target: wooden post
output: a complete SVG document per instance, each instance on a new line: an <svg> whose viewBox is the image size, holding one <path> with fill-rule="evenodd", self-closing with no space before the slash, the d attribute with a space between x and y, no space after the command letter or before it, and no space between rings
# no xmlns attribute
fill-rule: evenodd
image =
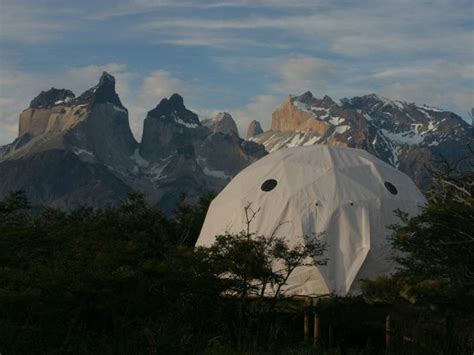
<svg viewBox="0 0 474 355"><path fill-rule="evenodd" d="M320 347L321 341L321 329L320 318L318 314L316 312L314 315L314 319L313 338L313 343L314 347Z"/></svg>
<svg viewBox="0 0 474 355"><path fill-rule="evenodd" d="M385 322L385 340L386 350L389 350L391 345L392 339L392 322L390 314L388 315L387 316Z"/></svg>
<svg viewBox="0 0 474 355"><path fill-rule="evenodd" d="M304 316L304 338L305 342L308 342L309 340L310 328L310 308L312 305L312 300L309 298L308 297L305 301Z"/></svg>
<svg viewBox="0 0 474 355"><path fill-rule="evenodd" d="M305 309L304 314L304 341L307 342L309 338L309 313L307 309Z"/></svg>

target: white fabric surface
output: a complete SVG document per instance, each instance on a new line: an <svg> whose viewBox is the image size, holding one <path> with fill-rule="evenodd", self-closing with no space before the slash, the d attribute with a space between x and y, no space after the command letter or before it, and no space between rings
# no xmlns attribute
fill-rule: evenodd
<svg viewBox="0 0 474 355"><path fill-rule="evenodd" d="M343 295L359 293L359 279L371 278L394 271L395 264L391 258L391 248L387 238L391 232L385 227L398 221L393 211L397 208L414 215L425 202L425 198L408 176L363 150L322 145L281 149L257 161L239 173L212 202L196 246L211 246L218 234L241 232L246 228L244 207L251 201L253 210L260 209L251 225L251 231L259 235L270 236L277 227L277 235L285 237L290 246L305 242L305 238L324 231L322 241L326 242L328 248L324 255L329 259L326 266L308 266L297 268L291 276L285 289L286 295L318 295L332 293ZM261 191L261 184L268 179L275 179L278 185L270 192ZM385 180L394 185L399 192L395 195L391 194L384 185Z"/></svg>

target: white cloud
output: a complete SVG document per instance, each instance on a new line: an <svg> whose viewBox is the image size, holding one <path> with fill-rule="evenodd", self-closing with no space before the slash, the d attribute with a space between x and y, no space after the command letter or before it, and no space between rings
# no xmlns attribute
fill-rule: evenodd
<svg viewBox="0 0 474 355"><path fill-rule="evenodd" d="M273 85L275 91L283 93L301 93L311 88L315 88L323 92L327 87L329 81L336 73L338 66L334 63L323 59L307 56L293 56L279 61L274 67L276 73L280 80L277 84Z"/></svg>
<svg viewBox="0 0 474 355"><path fill-rule="evenodd" d="M28 106L29 102L27 98L32 98L39 93L40 89L44 89L41 84L43 79L40 75L30 74L15 70L8 70L5 68L0 68L0 122L1 126L0 131L0 144L5 144L10 142L17 136L18 128L18 116L21 111Z"/></svg>
<svg viewBox="0 0 474 355"><path fill-rule="evenodd" d="M45 42L53 40L63 35L65 31L73 28L79 24L78 17L80 10L66 7L50 7L42 6L38 3L30 4L5 0L0 1L0 32L2 40L10 40L30 43Z"/></svg>
<svg viewBox="0 0 474 355"><path fill-rule="evenodd" d="M260 122L264 130L268 130L271 126L272 114L278 106L282 103L284 98L283 96L267 95L258 95L253 100L243 107L229 111L235 120L241 136L246 137L247 129L252 120L256 120Z"/></svg>
<svg viewBox="0 0 474 355"><path fill-rule="evenodd" d="M244 8L264 8L313 9L317 7L320 3L326 3L329 1L301 0L294 0L290 1L284 0L242 0L222 1L210 0L186 1L182 0L178 1L168 0L127 0L118 2L115 6L104 9L97 14L95 14L95 18L104 19L112 17L145 14L162 10L166 8L199 9Z"/></svg>
<svg viewBox="0 0 474 355"><path fill-rule="evenodd" d="M136 138L140 138L142 134L143 121L148 111L152 110L163 98L168 97L177 92L184 97L198 94L202 90L191 84L176 77L168 71L164 70L156 70L146 75L143 79L140 86L137 91L136 95L132 96L131 102L127 106L129 112L131 128L134 133Z"/></svg>
<svg viewBox="0 0 474 355"><path fill-rule="evenodd" d="M270 16L259 13L232 19L218 17L192 16L188 14L180 16L160 16L153 18L148 17L135 26L137 30L157 34L180 33L179 38L171 39L176 44L189 45L186 39L197 31L212 31L221 37L252 39L257 31L274 30L274 34L261 43L279 44L281 38L287 38L289 34L296 45L311 47L347 56L366 57L376 54L412 53L423 54L442 53L447 55L472 53L472 30L464 24L469 22L472 15L472 4L468 1L439 1L429 4L402 0L381 2L373 0L359 2L338 4L333 2L323 1L318 2L302 1L297 3L285 1L259 1L258 6L273 11L278 4L294 10L304 9L304 13L300 11L294 11L290 14L274 14ZM232 4L238 7L246 7L250 3L245 1L236 1ZM196 7L206 7L203 3L192 2L189 6ZM160 39L170 41L169 37ZM242 41L241 46L248 45Z"/></svg>
<svg viewBox="0 0 474 355"><path fill-rule="evenodd" d="M218 34L207 31L196 31L191 34L175 32L169 37L157 41L157 43L174 45L177 46L202 47L206 47L222 49L228 49L235 50L236 47L265 47L270 46L273 48L277 47L282 48L287 46L283 45L278 46L264 43L255 39L249 38L244 38L227 34Z"/></svg>
<svg viewBox="0 0 474 355"><path fill-rule="evenodd" d="M203 90L192 84L184 81L176 77L170 72L163 70L156 70L142 77L129 69L126 65L119 63L110 63L103 65L91 65L80 67L73 67L65 71L51 74L41 73L30 73L12 69L11 70L0 68L0 144L10 143L17 135L18 117L20 112L28 107L30 101L42 91L46 91L52 87L70 89L77 95L97 84L103 71L107 71L116 78L116 90L119 95L124 106L128 108L131 129L137 139L141 138L143 122L147 112L152 109L165 97L169 97L174 93L178 93L186 97L198 95Z"/></svg>
<svg viewBox="0 0 474 355"><path fill-rule="evenodd" d="M117 83L117 91L125 105L132 100L130 85L130 80L136 75L127 70L126 66L122 64L110 63L103 65L93 65L82 67L74 67L61 72L53 73L24 72L16 69L0 68L0 144L5 144L10 142L17 136L18 118L20 112L28 107L30 101L42 91L46 91L52 87L70 89L77 95L81 94L85 90L97 84L100 77L103 71L107 71L116 77Z"/></svg>
<svg viewBox="0 0 474 355"><path fill-rule="evenodd" d="M474 91L472 85L472 79L474 79L474 66L470 63L457 62L437 60L438 61L426 62L410 66L390 67L384 68L378 71L373 75L373 79L381 86L381 94L391 98L436 106L458 112L462 116L466 117L471 107L474 107Z"/></svg>

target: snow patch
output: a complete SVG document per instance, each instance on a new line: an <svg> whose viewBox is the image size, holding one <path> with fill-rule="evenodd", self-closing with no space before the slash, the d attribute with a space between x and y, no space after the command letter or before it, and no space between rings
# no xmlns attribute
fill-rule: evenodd
<svg viewBox="0 0 474 355"><path fill-rule="evenodd" d="M203 169L204 174L208 175L209 176L218 178L225 179L231 178L231 176L227 175L224 171L214 170L209 169L208 167L204 166Z"/></svg>
<svg viewBox="0 0 474 355"><path fill-rule="evenodd" d="M94 158L95 158L95 156L93 152L84 149L78 148L73 148L74 155L75 154L79 156L82 154L85 154L90 156Z"/></svg>
<svg viewBox="0 0 474 355"><path fill-rule="evenodd" d="M341 124L345 121L345 119L341 117L331 117L329 120L329 122L333 125L337 126Z"/></svg>
<svg viewBox="0 0 474 355"><path fill-rule="evenodd" d="M308 105L303 102L296 100L294 101L293 102L293 106L294 106L302 111L308 112L312 112L309 110L308 109Z"/></svg>
<svg viewBox="0 0 474 355"><path fill-rule="evenodd" d="M432 117L430 114L423 109L419 108L417 108L417 111L421 112L424 115L429 119L433 118Z"/></svg>
<svg viewBox="0 0 474 355"><path fill-rule="evenodd" d="M307 146L316 144L321 137L319 136L313 136L304 143L303 142L303 146Z"/></svg>
<svg viewBox="0 0 474 355"><path fill-rule="evenodd" d="M175 122L184 126L188 128L197 128L199 125L195 123L190 123L186 122L179 118L175 118Z"/></svg>
<svg viewBox="0 0 474 355"><path fill-rule="evenodd" d="M144 167L148 167L150 163L139 154L139 150L140 149L136 148L132 157L131 157L135 162L138 166Z"/></svg>
<svg viewBox="0 0 474 355"><path fill-rule="evenodd" d="M119 107L115 105L112 105L114 110L116 111L123 112L128 114L128 111L126 109Z"/></svg>
<svg viewBox="0 0 474 355"><path fill-rule="evenodd" d="M287 147L296 147L301 145L305 137L305 135L300 133L296 133L298 134L295 134L289 143L287 143Z"/></svg>
<svg viewBox="0 0 474 355"><path fill-rule="evenodd" d="M414 124L410 130L406 132L396 133L398 132L391 132L385 129L380 130L383 134L386 137L392 141L401 144L415 145L423 142L423 138L422 134L418 131L421 124Z"/></svg>
<svg viewBox="0 0 474 355"><path fill-rule="evenodd" d="M342 134L346 132L346 131L350 129L350 126L348 125L344 125L336 127L335 131L337 132L335 133Z"/></svg>
<svg viewBox="0 0 474 355"><path fill-rule="evenodd" d="M181 118L177 116L176 111L174 111L171 115L175 122L188 128L196 128L200 125L196 123L184 122ZM164 118L166 116L161 116L161 118Z"/></svg>
<svg viewBox="0 0 474 355"><path fill-rule="evenodd" d="M424 110L436 112L444 112L444 111L438 108L429 106L427 105L420 105L422 106L417 105L417 108L420 108Z"/></svg>

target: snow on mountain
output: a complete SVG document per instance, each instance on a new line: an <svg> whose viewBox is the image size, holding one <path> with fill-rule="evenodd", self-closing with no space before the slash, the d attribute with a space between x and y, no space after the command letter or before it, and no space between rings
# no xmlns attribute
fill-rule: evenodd
<svg viewBox="0 0 474 355"><path fill-rule="evenodd" d="M330 144L364 149L408 174L421 186L425 186L427 177L425 166L435 157L442 155L449 159L459 157L466 153L468 143L473 141L469 125L455 114L434 107L390 99L374 94L335 101L326 95L322 100L314 97L310 91L298 96L291 96L272 114L272 127L269 131L250 137L252 141L263 144L269 152L288 147L312 144Z"/></svg>

